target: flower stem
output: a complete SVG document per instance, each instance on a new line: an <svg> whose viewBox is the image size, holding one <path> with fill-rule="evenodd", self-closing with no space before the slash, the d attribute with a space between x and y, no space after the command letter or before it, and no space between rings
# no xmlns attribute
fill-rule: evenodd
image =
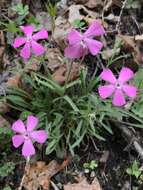
<svg viewBox="0 0 143 190"><path fill-rule="evenodd" d="M28 172L29 168L30 164L29 166L30 160L30 156L26 158L26 162L23 176L19 187L18 190L22 190L25 178L25 177Z"/></svg>

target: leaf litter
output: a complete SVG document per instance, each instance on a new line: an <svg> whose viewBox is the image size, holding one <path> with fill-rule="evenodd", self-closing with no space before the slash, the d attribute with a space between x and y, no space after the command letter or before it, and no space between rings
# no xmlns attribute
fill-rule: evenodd
<svg viewBox="0 0 143 190"><path fill-rule="evenodd" d="M91 184L88 183L86 178L84 177L82 178L78 181L78 183L64 185L64 190L102 190L102 189L98 180L96 177L94 178Z"/></svg>
<svg viewBox="0 0 143 190"><path fill-rule="evenodd" d="M50 185L50 181L52 177L60 171L66 168L71 158L69 157L63 161L62 164L59 164L57 161L53 160L52 160L47 166L45 162L41 161L36 162L35 164L31 164L27 167L25 176L24 180L23 185L24 186L26 190L38 190L39 187L41 187L45 190L48 190Z"/></svg>

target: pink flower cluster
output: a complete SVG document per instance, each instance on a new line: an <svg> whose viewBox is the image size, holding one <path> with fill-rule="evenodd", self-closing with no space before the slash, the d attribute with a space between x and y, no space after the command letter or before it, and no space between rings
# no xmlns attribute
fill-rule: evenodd
<svg viewBox="0 0 143 190"><path fill-rule="evenodd" d="M105 30L101 24L98 20L95 20L83 34L78 31L74 29L72 29L67 38L69 44L68 45L64 52L66 57L71 58L79 58L83 57L89 53L89 52L94 56L98 54L101 50L103 46L103 43L99 41L94 39L95 36L100 36L105 34ZM136 91L137 91L136 87L127 84L128 80L132 79L134 75L132 71L128 68L122 68L122 69L119 75L119 78L117 80L116 78L110 69L106 69L101 73L100 78L109 83L103 86L100 86L98 90L99 94L102 99L105 99L111 96L113 96L113 105L117 106L121 106L125 104L126 102L126 96L133 98L136 96ZM25 36L23 37L17 37L14 41L13 47L16 48L20 47L20 46L24 45L25 46L21 49L20 54L23 58L30 58L31 53L33 53L38 56L43 54L45 50L43 46L42 46L36 41L43 39L48 39L48 33L45 29L41 29L38 33L34 33L34 26L30 25L26 26L21 26L21 30L24 32Z"/></svg>
<svg viewBox="0 0 143 190"><path fill-rule="evenodd" d="M30 156L35 154L35 149L33 145L33 141L34 143L35 141L42 144L43 143L46 141L47 137L47 132L46 134L45 130L35 130L35 129L38 124L38 118L33 116L28 116L27 120L27 124L25 125L20 119L13 123L12 128L13 131L17 133L12 138L13 146L17 148L23 144L22 151L22 155L25 157L30 157Z"/></svg>
<svg viewBox="0 0 143 190"><path fill-rule="evenodd" d="M129 80L133 79L134 75L133 71L128 68L123 67L120 72L117 79L110 69L104 69L100 75L100 79L104 80L105 85L100 85L98 89L99 94L102 99L107 99L105 98L113 97L112 103L116 106L122 106L126 104L127 97L132 99L136 97L137 92L137 88L135 86L128 84ZM103 46L103 43L99 41L94 39L94 37L104 35L105 31L103 27L99 21L94 21L89 27L83 34L76 30L72 29L67 38L69 44L68 45L64 52L66 57L71 58L80 58L86 56L90 52L94 56L98 54L101 50ZM38 118L33 116L28 116L26 126L19 118L12 126L12 130L17 133L12 138L13 145L17 148L23 144L22 151L22 156L28 157L35 154L35 149L33 145L35 141L42 144L46 141L47 137L45 130L34 130L38 124ZM41 29L38 33L34 33L34 26L30 25L28 26L21 26L21 30L22 30L25 36L23 37L18 37L14 40L13 47L16 48L23 46L19 54L25 59L31 58L30 57L33 52L37 56L42 55L45 50L43 46L36 41L44 39L48 39L48 33L45 29Z"/></svg>

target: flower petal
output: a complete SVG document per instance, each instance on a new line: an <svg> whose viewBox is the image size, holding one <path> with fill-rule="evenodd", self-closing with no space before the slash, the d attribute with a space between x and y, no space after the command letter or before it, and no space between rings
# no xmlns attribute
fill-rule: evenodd
<svg viewBox="0 0 143 190"><path fill-rule="evenodd" d="M119 82L123 83L133 78L134 76L134 74L132 70L128 68L125 67L121 69L118 80Z"/></svg>
<svg viewBox="0 0 143 190"><path fill-rule="evenodd" d="M27 37L31 37L33 32L35 28L33 25L29 25L27 26L22 26L20 27L24 33Z"/></svg>
<svg viewBox="0 0 143 190"><path fill-rule="evenodd" d="M14 135L12 138L13 146L16 148L20 146L24 141L24 137L21 135Z"/></svg>
<svg viewBox="0 0 143 190"><path fill-rule="evenodd" d="M113 99L113 105L118 106L123 106L126 102L124 96L124 95L121 89L116 89Z"/></svg>
<svg viewBox="0 0 143 190"><path fill-rule="evenodd" d="M81 41L82 39L82 35L77 31L73 29L72 29L70 33L68 35L68 40L70 45L74 45L76 43Z"/></svg>
<svg viewBox="0 0 143 190"><path fill-rule="evenodd" d="M43 46L36 42L37 41L32 40L31 42L32 48L33 53L37 55L38 56L43 54L45 50Z"/></svg>
<svg viewBox="0 0 143 190"><path fill-rule="evenodd" d="M33 145L31 140L29 139L28 139L24 141L24 144L22 148L22 154L23 156L28 157L35 154L35 149Z"/></svg>
<svg viewBox="0 0 143 190"><path fill-rule="evenodd" d="M87 48L85 47L84 49L83 46L80 44L74 44L76 45L71 45L66 48L65 47L64 54L65 56L69 58L79 58L85 56L88 52Z"/></svg>
<svg viewBox="0 0 143 190"><path fill-rule="evenodd" d="M18 119L20 120L17 120L17 121L13 123L12 128L12 130L18 133L24 133L26 131L24 123L23 124L22 120Z"/></svg>
<svg viewBox="0 0 143 190"><path fill-rule="evenodd" d="M103 86L99 86L99 89L98 89L100 97L103 99L105 99L111 96L113 93L115 89L115 86L113 85L107 85Z"/></svg>
<svg viewBox="0 0 143 190"><path fill-rule="evenodd" d="M48 33L46 29L42 29L42 30L33 35L33 37L31 37L35 40L46 39L48 39Z"/></svg>
<svg viewBox="0 0 143 190"><path fill-rule="evenodd" d="M13 47L16 48L17 48L23 45L24 43L25 45L26 39L22 37L18 37L14 40Z"/></svg>
<svg viewBox="0 0 143 190"><path fill-rule="evenodd" d="M104 69L100 75L100 78L104 80L113 84L115 84L117 80L116 79L114 75L110 69L105 69L105 71Z"/></svg>
<svg viewBox="0 0 143 190"><path fill-rule="evenodd" d="M20 56L26 59L28 59L30 56L31 51L30 50L30 43L28 42L26 42L20 53Z"/></svg>
<svg viewBox="0 0 143 190"><path fill-rule="evenodd" d="M40 130L38 131L34 131L30 134L31 138L39 143L44 143L46 141L47 137L47 132L46 134L45 130Z"/></svg>
<svg viewBox="0 0 143 190"><path fill-rule="evenodd" d="M137 88L133 86L129 85L123 85L123 87L122 88L126 95L127 95L132 98L136 97L137 92Z"/></svg>
<svg viewBox="0 0 143 190"><path fill-rule="evenodd" d="M86 43L88 47L91 54L95 56L96 55L99 53L103 46L103 43L99 41L91 39L86 38L86 39L83 40L86 42Z"/></svg>
<svg viewBox="0 0 143 190"><path fill-rule="evenodd" d="M88 37L99 36L105 34L105 31L103 27L99 21L94 21L84 34L85 37L90 38Z"/></svg>
<svg viewBox="0 0 143 190"><path fill-rule="evenodd" d="M37 126L38 122L38 118L31 115L29 117L28 115L27 122L27 131L32 132L30 131L34 131L32 130Z"/></svg>

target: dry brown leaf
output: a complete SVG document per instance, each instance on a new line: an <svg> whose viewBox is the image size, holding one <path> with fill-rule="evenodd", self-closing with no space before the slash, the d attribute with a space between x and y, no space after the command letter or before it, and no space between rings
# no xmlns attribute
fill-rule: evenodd
<svg viewBox="0 0 143 190"><path fill-rule="evenodd" d="M143 34L141 35L136 35L135 37L135 41L143 41Z"/></svg>
<svg viewBox="0 0 143 190"><path fill-rule="evenodd" d="M24 69L27 71L38 71L40 67L40 60L39 60L35 57L33 57L33 58L27 61L25 61L23 62L24 66Z"/></svg>
<svg viewBox="0 0 143 190"><path fill-rule="evenodd" d="M21 76L21 74L20 73L16 73L15 75L9 78L6 84L8 85L6 86L18 86L20 82Z"/></svg>
<svg viewBox="0 0 143 190"><path fill-rule="evenodd" d="M54 72L52 76L53 80L54 80L60 84L64 84L67 79L67 74L69 73L68 69L70 69L66 67L68 66L64 64L65 65L62 65ZM80 64L75 63L72 65L72 67L68 81L72 81L77 79L79 75L80 70L82 67L78 65Z"/></svg>
<svg viewBox="0 0 143 190"><path fill-rule="evenodd" d="M82 180L83 181L81 181L77 183L64 185L64 190L102 190L98 180L99 179L95 178L94 179L90 185L84 177Z"/></svg>
<svg viewBox="0 0 143 190"><path fill-rule="evenodd" d="M53 38L62 50L64 50L66 46L66 44L65 40L67 35L70 31L72 27L70 23L67 21L69 20L61 16L58 16L56 20L55 21L55 28L53 34Z"/></svg>
<svg viewBox="0 0 143 190"><path fill-rule="evenodd" d="M68 19L69 23L73 24L75 20L84 20L86 18L91 18L95 20L99 15L95 12L89 10L85 7L82 5L71 5L68 10L69 10L69 14Z"/></svg>
<svg viewBox="0 0 143 190"><path fill-rule="evenodd" d="M134 58L134 60L137 64L141 64L143 61L143 54L142 56L140 49L139 51L139 47L137 43L135 42L134 37L131 36L121 35L120 36L124 43L125 48L128 50L130 50Z"/></svg>
<svg viewBox="0 0 143 190"><path fill-rule="evenodd" d="M105 3L101 0L90 0L84 5L88 7L89 8L93 8L91 9L98 7L102 7L104 4Z"/></svg>
<svg viewBox="0 0 143 190"><path fill-rule="evenodd" d="M0 100L0 114L3 114L9 111L9 108L6 102L1 102Z"/></svg>
<svg viewBox="0 0 143 190"><path fill-rule="evenodd" d="M52 76L53 80L59 83L60 84L64 84L66 80L66 75L65 77L66 69L65 65L60 66L57 70L56 70Z"/></svg>
<svg viewBox="0 0 143 190"><path fill-rule="evenodd" d="M101 0L73 0L77 3L79 3L87 7L92 9L103 6L104 2Z"/></svg>
<svg viewBox="0 0 143 190"><path fill-rule="evenodd" d="M23 186L24 186L26 190L36 190L41 186L44 190L48 190L49 189L50 181L51 177L52 177L57 173L65 168L68 164L71 158L69 156L62 164L56 163L58 162L54 160L52 161L47 165L46 166L45 162L39 161L35 164L31 164L29 167L25 176Z"/></svg>
<svg viewBox="0 0 143 190"><path fill-rule="evenodd" d="M47 65L50 70L53 71L61 65L62 59L63 61L62 55L59 49L57 48L47 48L45 55L45 60L49 61L48 62L48 65Z"/></svg>
<svg viewBox="0 0 143 190"><path fill-rule="evenodd" d="M1 114L0 117L0 128L5 127L9 127L10 125L10 124Z"/></svg>
<svg viewBox="0 0 143 190"><path fill-rule="evenodd" d="M105 0L104 7L104 11L108 11L113 5L115 5L119 7L122 7L122 1L116 0Z"/></svg>

